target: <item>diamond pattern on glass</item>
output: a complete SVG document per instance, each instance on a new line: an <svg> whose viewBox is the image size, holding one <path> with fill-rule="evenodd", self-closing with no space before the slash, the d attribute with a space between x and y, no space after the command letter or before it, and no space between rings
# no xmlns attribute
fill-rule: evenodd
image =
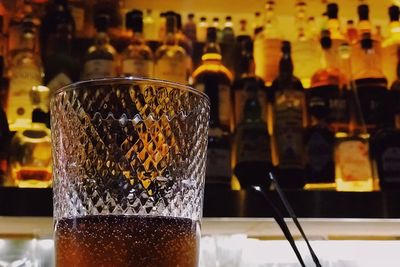
<svg viewBox="0 0 400 267"><path fill-rule="evenodd" d="M56 220L68 217L103 214L128 214L173 216L197 219L201 217L209 111L209 101L202 96L189 91L157 83L130 81L130 83L88 84L83 88L62 91L53 97L51 106L54 172L54 215Z"/></svg>

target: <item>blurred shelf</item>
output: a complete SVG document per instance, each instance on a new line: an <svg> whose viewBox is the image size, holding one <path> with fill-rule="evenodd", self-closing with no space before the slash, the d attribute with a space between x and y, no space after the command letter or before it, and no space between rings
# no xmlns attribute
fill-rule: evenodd
<svg viewBox="0 0 400 267"><path fill-rule="evenodd" d="M294 191L286 191L286 195L298 217L307 218L400 218L400 192L396 191L386 192L347 192L325 191ZM243 190L239 191L234 191L221 188L207 186L205 190L204 209L204 217L220 218L221 217L246 217L255 218L272 216L271 210L263 198L257 193ZM52 204L52 189L15 188L11 187L0 187L0 216L33 216L37 217L46 216L51 217L53 209ZM280 202L276 193L272 191L268 193L271 199L279 205Z"/></svg>
<svg viewBox="0 0 400 267"><path fill-rule="evenodd" d="M327 219L317 218L298 218L308 238L312 240L400 240L400 219L343 219L331 218ZM282 231L272 218L202 218L201 229L202 235L221 235L244 234L250 237L265 239L283 239ZM53 217L13 217L9 216L3 217L0 216L0 239L5 238L23 238L27 239L36 238L40 239L53 237ZM295 225L290 219L286 219L289 229L295 238L301 238L299 233Z"/></svg>

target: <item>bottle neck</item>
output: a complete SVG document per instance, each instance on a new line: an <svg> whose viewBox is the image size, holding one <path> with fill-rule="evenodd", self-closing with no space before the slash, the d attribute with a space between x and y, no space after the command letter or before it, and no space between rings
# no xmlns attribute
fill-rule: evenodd
<svg viewBox="0 0 400 267"><path fill-rule="evenodd" d="M220 53L220 48L217 42L213 41L207 41L206 43L202 57L202 60L204 63L209 62L213 62L217 63L221 62L222 57Z"/></svg>
<svg viewBox="0 0 400 267"><path fill-rule="evenodd" d="M336 18L332 18L328 19L328 28L330 32L330 35L332 39L343 39L343 36L340 29L340 23L338 19Z"/></svg>
<svg viewBox="0 0 400 267"><path fill-rule="evenodd" d="M98 32L95 37L95 38L94 42L96 46L103 46L109 43L110 40L108 34L105 32Z"/></svg>
<svg viewBox="0 0 400 267"><path fill-rule="evenodd" d="M289 78L293 76L293 65L292 60L290 54L286 54L285 52L282 57L280 63L280 70L279 74L281 78L285 78L285 79Z"/></svg>
<svg viewBox="0 0 400 267"><path fill-rule="evenodd" d="M334 51L330 48L324 48L323 50L324 52L322 60L323 67L326 68L337 68L338 66L338 59Z"/></svg>
<svg viewBox="0 0 400 267"><path fill-rule="evenodd" d="M142 32L136 31L132 31L132 36L131 40L132 44L141 44L145 43L144 37Z"/></svg>
<svg viewBox="0 0 400 267"><path fill-rule="evenodd" d="M167 32L165 37L164 44L167 45L175 45L177 44L176 35L176 34L177 33L169 31L171 32Z"/></svg>

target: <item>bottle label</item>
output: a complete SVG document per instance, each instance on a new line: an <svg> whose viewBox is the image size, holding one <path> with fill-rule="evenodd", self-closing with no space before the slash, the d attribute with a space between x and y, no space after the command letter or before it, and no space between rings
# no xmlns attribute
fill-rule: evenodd
<svg viewBox="0 0 400 267"><path fill-rule="evenodd" d="M235 102L235 124L237 125L243 120L243 116L245 104L247 100L250 96L250 93L243 88L238 88L238 90L235 90L234 95L235 99L234 104ZM266 102L267 104L266 96L265 92L261 90L257 90L257 92L259 103L261 107L261 112L262 118L265 122L266 120Z"/></svg>
<svg viewBox="0 0 400 267"><path fill-rule="evenodd" d="M134 76L143 77L151 77L153 76L153 72L154 64L152 60L140 59L126 59L122 61L122 73L126 76L130 76L130 75Z"/></svg>
<svg viewBox="0 0 400 267"><path fill-rule="evenodd" d="M85 79L91 79L98 78L111 77L115 75L114 65L112 60L98 59L92 59L94 60L89 60L85 62L84 67L84 75L83 75Z"/></svg>
<svg viewBox="0 0 400 267"><path fill-rule="evenodd" d="M72 80L64 73L59 73L49 82L47 86L50 90L52 92L53 92L62 87L71 83L72 83Z"/></svg>
<svg viewBox="0 0 400 267"><path fill-rule="evenodd" d="M271 157L270 142L266 126L261 122L258 124L251 125L249 124L242 124L238 126L237 133L237 164L243 162L255 162L253 161L271 162Z"/></svg>
<svg viewBox="0 0 400 267"><path fill-rule="evenodd" d="M254 45L254 57L256 68L256 75L262 77L266 83L271 83L275 79L278 74L278 69L279 63L281 56L281 40L277 39L270 39L264 38L260 34L260 38L256 38Z"/></svg>
<svg viewBox="0 0 400 267"><path fill-rule="evenodd" d="M176 82L184 84L188 83L187 82L186 78L187 74L187 62L185 58L179 58L175 59L167 58L162 58L157 61L155 68L155 74L156 78L164 80Z"/></svg>
<svg viewBox="0 0 400 267"><path fill-rule="evenodd" d="M307 144L307 161L313 175L320 172L329 164L333 162L333 148L332 143L327 140L318 132L314 132L309 138L309 142Z"/></svg>
<svg viewBox="0 0 400 267"><path fill-rule="evenodd" d="M360 102L361 108L365 123L370 127L374 128L379 124L388 119L388 117L386 113L386 109L385 105L388 94L389 91L382 85L367 84L363 84L358 86L358 95Z"/></svg>
<svg viewBox="0 0 400 267"><path fill-rule="evenodd" d="M229 182L232 174L231 171L231 154L229 148L223 149L225 148L211 148L209 147L207 151L207 159L206 176L208 179L208 181L216 181L215 178L223 179L227 179L226 182Z"/></svg>
<svg viewBox="0 0 400 267"><path fill-rule="evenodd" d="M367 143L362 142L358 140L348 140L340 143L337 148L336 155L336 160L340 170L342 176L342 180L347 181L362 181L371 179L372 173L370 161L369 156L369 148Z"/></svg>
<svg viewBox="0 0 400 267"><path fill-rule="evenodd" d="M385 181L391 182L394 181L399 182L400 180L400 147L388 147L382 154L382 168L384 172L384 176Z"/></svg>
<svg viewBox="0 0 400 267"><path fill-rule="evenodd" d="M84 28L85 12L84 8L73 6L71 12L74 19L76 31L81 32L79 31L83 31Z"/></svg>
<svg viewBox="0 0 400 267"><path fill-rule="evenodd" d="M279 166L286 169L291 168L304 168L304 155L303 132L303 121L304 97L303 92L295 90L284 90L282 91L278 91L275 95L275 103L274 107L275 113L275 127L274 134L276 137Z"/></svg>
<svg viewBox="0 0 400 267"><path fill-rule="evenodd" d="M343 130L348 127L349 119L349 109L347 97L348 97L347 93L343 90L339 90L339 87L335 85L329 85L325 86L315 87L307 90L308 100L308 106L311 111L314 101L323 102L324 106L328 112L327 117L327 122L333 126L337 130Z"/></svg>
<svg viewBox="0 0 400 267"><path fill-rule="evenodd" d="M7 114L8 120L10 124L14 123L18 119L26 119L31 120L32 116L33 106L32 108L31 93L32 87L40 85L42 82L42 78L40 70L37 66L32 65L30 66L15 66L12 70L10 81L10 85L8 103Z"/></svg>

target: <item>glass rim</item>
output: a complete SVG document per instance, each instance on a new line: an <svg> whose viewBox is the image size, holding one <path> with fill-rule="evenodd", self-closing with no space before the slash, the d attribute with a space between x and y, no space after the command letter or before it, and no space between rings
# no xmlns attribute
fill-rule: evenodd
<svg viewBox="0 0 400 267"><path fill-rule="evenodd" d="M80 81L69 84L61 87L54 92L51 97L52 98L59 94L63 92L82 89L84 85L99 85L122 84L130 84L133 82L154 84L163 85L167 87L172 87L177 89L183 91L189 92L197 95L207 100L210 105L210 100L207 94L196 89L190 86L175 82L160 79L129 76L127 77L117 77L101 78L85 80Z"/></svg>

